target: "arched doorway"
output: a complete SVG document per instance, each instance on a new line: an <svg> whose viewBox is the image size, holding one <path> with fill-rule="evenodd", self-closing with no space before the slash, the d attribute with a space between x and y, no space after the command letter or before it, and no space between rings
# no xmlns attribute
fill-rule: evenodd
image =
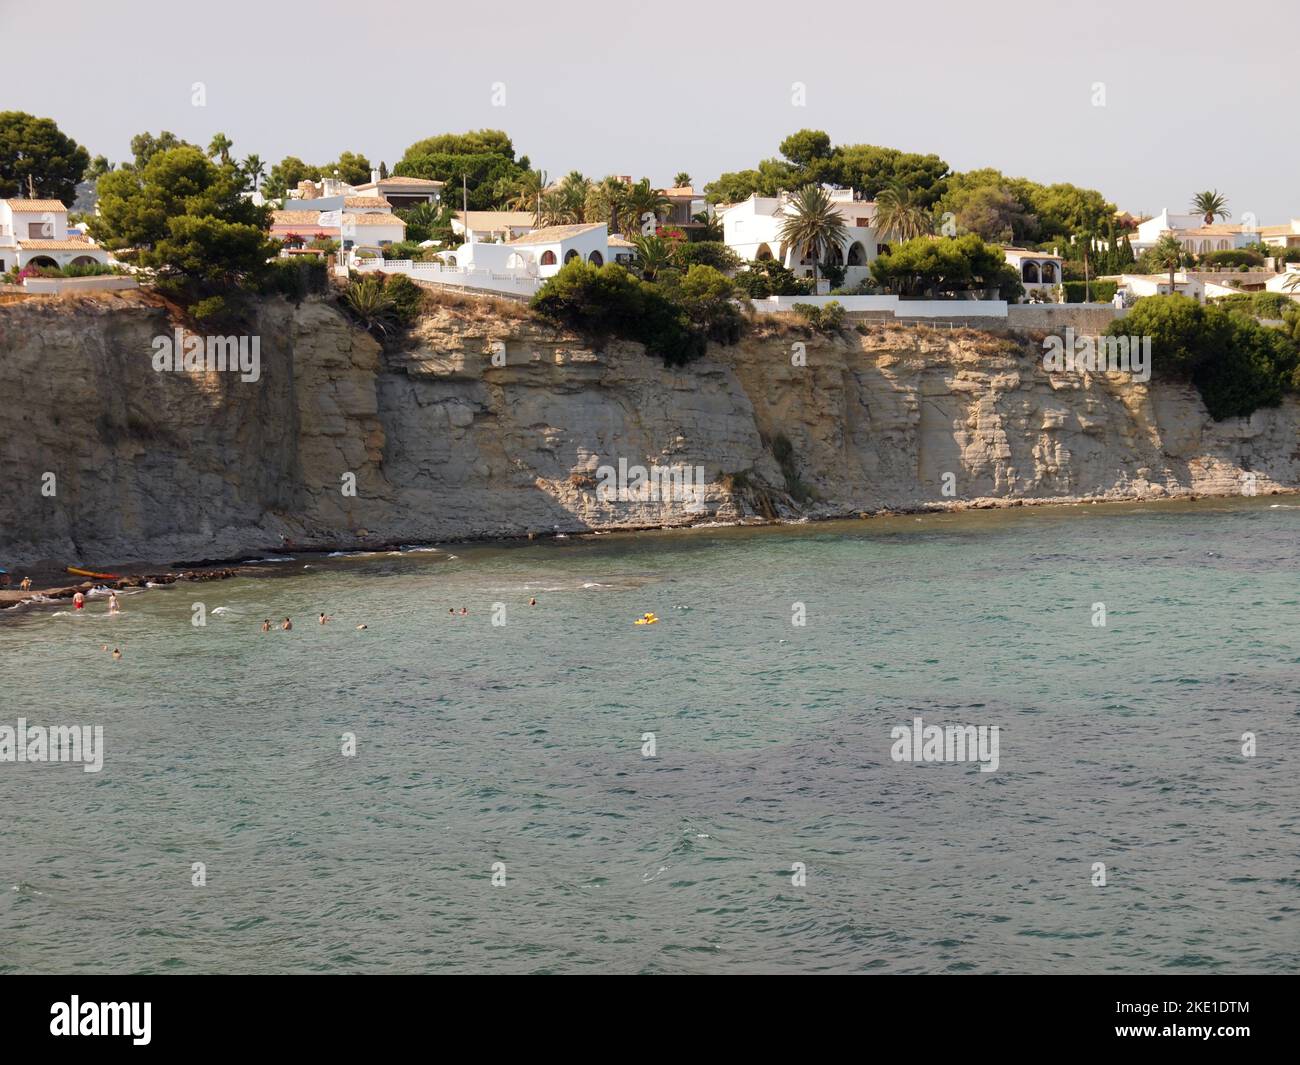
<svg viewBox="0 0 1300 1065"><path fill-rule="evenodd" d="M599 267L604 264L603 256L597 251L593 250L588 257L588 262L591 264Z"/></svg>
<svg viewBox="0 0 1300 1065"><path fill-rule="evenodd" d="M1038 264L1033 262L1025 262L1022 266L1022 282L1035 284L1040 283L1040 276Z"/></svg>
<svg viewBox="0 0 1300 1065"><path fill-rule="evenodd" d="M1041 265L1041 278L1043 283L1055 284L1057 280L1055 263L1047 262Z"/></svg>
<svg viewBox="0 0 1300 1065"><path fill-rule="evenodd" d="M576 259L581 259L580 253L577 250L571 249L565 254L564 261L566 265Z"/></svg>
<svg viewBox="0 0 1300 1065"><path fill-rule="evenodd" d="M865 249L861 243L855 241L850 247L848 252L847 263L850 266L860 266L865 265L866 259L866 254Z"/></svg>
<svg viewBox="0 0 1300 1065"><path fill-rule="evenodd" d="M37 256L28 261L28 266L37 267L48 269L58 269L59 265L54 259L48 256Z"/></svg>
<svg viewBox="0 0 1300 1065"><path fill-rule="evenodd" d="M770 246L766 243L761 243L758 248L755 257L756 261L765 261L772 260L774 256Z"/></svg>
<svg viewBox="0 0 1300 1065"><path fill-rule="evenodd" d="M75 257L69 265L76 266L96 265L97 261L92 257L83 255Z"/></svg>

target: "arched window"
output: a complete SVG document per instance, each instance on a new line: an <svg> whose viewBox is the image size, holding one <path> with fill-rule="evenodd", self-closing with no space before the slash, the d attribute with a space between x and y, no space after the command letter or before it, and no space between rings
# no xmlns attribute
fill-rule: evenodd
<svg viewBox="0 0 1300 1065"><path fill-rule="evenodd" d="M770 247L767 243L759 244L755 257L756 261L763 261L774 259L773 253Z"/></svg>
<svg viewBox="0 0 1300 1065"><path fill-rule="evenodd" d="M1041 277L1043 283L1055 284L1057 280L1055 263L1049 262L1045 262L1041 264Z"/></svg>
<svg viewBox="0 0 1300 1065"><path fill-rule="evenodd" d="M557 258L554 251L548 249L541 255L540 264L544 266L555 265L557 261Z"/></svg>
<svg viewBox="0 0 1300 1065"><path fill-rule="evenodd" d="M588 262L593 265L598 266L602 266L604 262L603 257L598 251L593 250L588 257Z"/></svg>
<svg viewBox="0 0 1300 1065"><path fill-rule="evenodd" d="M580 254L576 249L571 249L565 254L564 261L567 264L575 259L580 259Z"/></svg>
<svg viewBox="0 0 1300 1065"><path fill-rule="evenodd" d="M1022 280L1027 283L1032 283L1036 284L1040 282L1040 278L1038 264L1033 262L1027 261L1022 264Z"/></svg>
<svg viewBox="0 0 1300 1065"><path fill-rule="evenodd" d="M847 265L852 266L860 266L865 265L866 257L865 249L861 243L855 241L849 248L847 260Z"/></svg>

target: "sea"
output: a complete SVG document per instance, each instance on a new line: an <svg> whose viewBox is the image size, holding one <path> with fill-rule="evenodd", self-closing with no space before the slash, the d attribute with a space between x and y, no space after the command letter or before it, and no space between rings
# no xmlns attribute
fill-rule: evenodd
<svg viewBox="0 0 1300 1065"><path fill-rule="evenodd" d="M98 593L79 616L65 600L0 614L0 973L1280 973L1300 970L1300 510L1288 496L1227 501L1022 508L758 528L703 528L485 544L412 545L392 552L288 555L234 579L126 591L116 617ZM102 728L101 764L16 760L32 726ZM909 749L930 725L996 736L997 766L949 744Z"/></svg>

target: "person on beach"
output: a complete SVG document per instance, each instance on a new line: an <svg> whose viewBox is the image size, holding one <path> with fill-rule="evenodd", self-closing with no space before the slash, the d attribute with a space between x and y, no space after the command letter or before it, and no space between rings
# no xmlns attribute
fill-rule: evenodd
<svg viewBox="0 0 1300 1065"><path fill-rule="evenodd" d="M261 630L264 634L270 631L271 625L269 619L264 619L264 622L262 623Z"/></svg>
<svg viewBox="0 0 1300 1065"><path fill-rule="evenodd" d="M286 616L283 620L281 626L282 630L287 631L292 630L292 623L290 618Z"/></svg>
<svg viewBox="0 0 1300 1065"><path fill-rule="evenodd" d="M118 599L115 592L110 592L108 604L108 613L111 615L116 614L120 612L120 607Z"/></svg>
<svg viewBox="0 0 1300 1065"><path fill-rule="evenodd" d="M84 594L79 591L74 594L73 601L75 610L80 611L84 608L85 600Z"/></svg>

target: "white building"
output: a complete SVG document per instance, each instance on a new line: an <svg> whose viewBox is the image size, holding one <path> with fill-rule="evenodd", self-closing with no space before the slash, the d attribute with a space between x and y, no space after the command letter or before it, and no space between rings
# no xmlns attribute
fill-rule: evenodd
<svg viewBox="0 0 1300 1065"><path fill-rule="evenodd" d="M578 259L599 266L611 260L607 227L603 222L543 227L506 243L492 242L468 242L441 257L447 265L468 270L486 270L501 274L511 274L544 279L554 275L568 262Z"/></svg>
<svg viewBox="0 0 1300 1065"><path fill-rule="evenodd" d="M388 201L394 210L411 208L427 203L440 204L445 183L428 179L392 176L381 179L377 170L372 170L371 182L353 187L353 194L380 197Z"/></svg>
<svg viewBox="0 0 1300 1065"><path fill-rule="evenodd" d="M1019 271L1026 294L1036 291L1046 295L1063 281L1063 266L1064 260L1062 256L1016 247L1003 248L1006 261Z"/></svg>
<svg viewBox="0 0 1300 1065"><path fill-rule="evenodd" d="M723 222L724 243L743 260L750 262L774 259L799 276L812 277L813 260L805 255L796 261L797 250L783 246L780 233L788 217L789 194L783 193L775 197L762 197L756 194L742 202L719 207L717 211ZM875 202L859 199L853 189L826 189L845 224L845 243L828 257L831 263L845 268L845 286L852 286L869 277L869 265L885 247L878 243L874 226Z"/></svg>
<svg viewBox="0 0 1300 1065"><path fill-rule="evenodd" d="M340 239L344 250L355 250L362 254L380 249L405 240L406 224L394 214L383 212L367 212L357 213L346 211L341 214Z"/></svg>
<svg viewBox="0 0 1300 1065"><path fill-rule="evenodd" d="M1203 214L1184 214L1171 212L1167 207L1157 215L1138 224L1136 237L1129 240L1136 255L1152 247L1166 234L1172 234L1189 254L1205 254L1209 252L1242 248L1259 240L1260 232L1258 228L1225 224L1206 225Z"/></svg>
<svg viewBox="0 0 1300 1065"><path fill-rule="evenodd" d="M94 263L106 264L109 258L106 250L83 237L68 234L67 208L59 200L0 199L0 274L16 266L20 269L30 264L53 268Z"/></svg>
<svg viewBox="0 0 1300 1065"><path fill-rule="evenodd" d="M1169 274L1126 274L1097 279L1101 280L1115 280L1118 284L1118 291L1125 292L1130 299L1170 294ZM1205 302L1205 286L1201 280L1189 277L1186 272L1176 272L1174 276L1174 289L1177 294L1188 296L1200 302Z"/></svg>
<svg viewBox="0 0 1300 1065"><path fill-rule="evenodd" d="M1262 242L1270 246L1281 248L1288 248L1300 246L1300 219L1293 218L1286 224L1274 226L1264 226L1259 228L1258 233Z"/></svg>
<svg viewBox="0 0 1300 1065"><path fill-rule="evenodd" d="M363 252L376 252L382 248L405 240L406 226L402 219L393 214L390 202L381 197L341 193L334 195L290 200L294 209L273 211L270 231L272 236L282 240L291 235L309 242L316 239L338 239L345 250L356 249Z"/></svg>

